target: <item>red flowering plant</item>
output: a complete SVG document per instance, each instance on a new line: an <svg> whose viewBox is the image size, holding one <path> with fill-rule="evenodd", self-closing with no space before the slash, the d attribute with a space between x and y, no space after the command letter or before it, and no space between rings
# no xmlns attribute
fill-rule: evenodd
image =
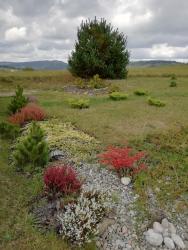
<svg viewBox="0 0 188 250"><path fill-rule="evenodd" d="M27 122L32 121L40 121L45 119L46 115L43 109L39 106L33 103L29 103L28 105L24 107L18 112L12 115L8 118L9 122L19 125L23 125Z"/></svg>
<svg viewBox="0 0 188 250"><path fill-rule="evenodd" d="M120 177L127 175L132 176L137 174L146 169L147 167L143 162L144 157L145 159L145 153L143 152L139 152L135 154L133 153L133 149L128 147L120 148L111 146L107 148L107 151L99 155L100 161L103 164L108 165L117 172Z"/></svg>
<svg viewBox="0 0 188 250"><path fill-rule="evenodd" d="M49 197L53 198L57 198L62 196L74 194L79 192L81 188L81 183L77 177L76 173L72 167L65 165L53 165L49 167L45 171L44 175L45 191L47 192L48 196Z"/></svg>

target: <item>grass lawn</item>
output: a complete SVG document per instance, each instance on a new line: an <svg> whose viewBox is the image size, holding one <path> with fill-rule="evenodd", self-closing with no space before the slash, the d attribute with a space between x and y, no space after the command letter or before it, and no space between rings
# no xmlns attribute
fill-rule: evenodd
<svg viewBox="0 0 188 250"><path fill-rule="evenodd" d="M17 83L25 87L26 90L36 90L35 96L37 97L42 107L45 108L50 117L56 117L61 119L66 122L70 122L78 128L98 139L102 148L110 144L122 145L128 142L132 144L136 149L148 151L148 164L150 169L147 173L140 176L135 183L135 190L140 196L140 200L147 204L147 188L151 187L154 191L158 186L162 192L156 193L162 207L166 201L177 202L177 209L184 209L187 205L186 191L187 187L188 155L188 66L174 67L170 67L135 69L131 69L127 80L114 80L109 82L120 87L122 91L126 92L129 96L127 100L117 101L110 100L108 95L88 96L86 93L80 97L90 99L90 108L81 110L73 109L69 106L68 100L77 95L63 92L63 86L74 82L74 78L66 71L18 71L14 72L4 71L0 71L0 94L13 92ZM8 155L11 154L10 147L10 143L1 139L0 146L0 249L71 249L68 245L52 233L45 235L41 234L33 225L33 221L28 212L28 201L42 189L42 185L40 176L36 176L32 179L15 173L14 169L9 165ZM148 105L147 100L148 96L138 96L133 93L138 89L145 89L151 96L167 103L165 107L157 107ZM0 121L6 118L6 107L10 100L10 97L0 97ZM170 79L169 75L173 73L177 74L177 87L170 88ZM84 249L95 249L93 245L92 244Z"/></svg>

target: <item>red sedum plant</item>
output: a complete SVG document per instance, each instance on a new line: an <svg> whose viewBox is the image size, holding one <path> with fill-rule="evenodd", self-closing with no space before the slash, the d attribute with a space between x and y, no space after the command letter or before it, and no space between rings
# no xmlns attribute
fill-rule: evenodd
<svg viewBox="0 0 188 250"><path fill-rule="evenodd" d="M111 168L115 170L121 176L129 175L131 176L135 175L139 173L147 168L145 164L140 161L145 157L145 153L143 152L139 152L135 154L132 153L132 148L126 147L122 148L114 147L109 147L105 153L99 155L100 161L103 164L111 166Z"/></svg>
<svg viewBox="0 0 188 250"><path fill-rule="evenodd" d="M46 192L54 197L60 196L63 195L69 195L73 193L77 193L80 189L81 187L81 183L78 179L76 173L73 169L72 167L65 165L53 165L49 167L48 167L44 174L44 180Z"/></svg>
<svg viewBox="0 0 188 250"><path fill-rule="evenodd" d="M13 124L22 125L26 123L26 122L33 121L40 121L45 119L46 117L46 115L43 109L39 106L35 104L31 103L28 104L28 105L24 107L18 112L12 115L8 118L9 122L11 122Z"/></svg>

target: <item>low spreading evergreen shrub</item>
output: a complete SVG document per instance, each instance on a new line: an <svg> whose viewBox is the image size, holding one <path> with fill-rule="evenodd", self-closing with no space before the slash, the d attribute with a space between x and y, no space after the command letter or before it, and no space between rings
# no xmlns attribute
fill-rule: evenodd
<svg viewBox="0 0 188 250"><path fill-rule="evenodd" d="M154 106L160 107L164 107L166 104L166 103L157 99L150 97L148 99L148 104Z"/></svg>
<svg viewBox="0 0 188 250"><path fill-rule="evenodd" d="M71 99L70 98L69 103L72 109L73 108L78 109L82 109L89 108L90 104L89 105L89 100L85 99Z"/></svg>
<svg viewBox="0 0 188 250"><path fill-rule="evenodd" d="M136 90L135 89L134 94L140 96L148 95L148 92L144 90L140 89Z"/></svg>
<svg viewBox="0 0 188 250"><path fill-rule="evenodd" d="M128 96L126 93L118 92L111 92L113 93L109 94L109 98L115 101L124 100L125 100L129 97Z"/></svg>

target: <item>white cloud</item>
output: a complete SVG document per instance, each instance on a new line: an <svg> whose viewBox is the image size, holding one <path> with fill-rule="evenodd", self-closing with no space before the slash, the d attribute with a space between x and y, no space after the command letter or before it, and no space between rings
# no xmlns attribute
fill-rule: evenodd
<svg viewBox="0 0 188 250"><path fill-rule="evenodd" d="M78 27L82 21L88 18L92 19L96 16L98 18L105 18L107 22L111 22L114 28L118 28L122 32L128 37L128 48L131 52L131 59L152 58L150 59L186 58L188 54L188 22L185 21L188 14L188 0L126 0L45 0L45 5L43 0L27 0L23 1L17 0L0 0L0 57L9 60L21 60L21 58L28 58L31 60L46 58L50 59L55 58L59 59L63 58L67 59L67 56L74 47ZM29 46L25 46L28 42Z"/></svg>
<svg viewBox="0 0 188 250"><path fill-rule="evenodd" d="M26 37L26 27L19 27L21 28L15 27L13 27L11 28L7 30L6 29L5 36L5 40L8 41L20 41L25 39Z"/></svg>
<svg viewBox="0 0 188 250"><path fill-rule="evenodd" d="M12 25L16 25L21 23L21 22L20 18L15 15L13 11L13 8L11 7L7 8L6 10L0 9L0 21L5 23L5 24L9 26Z"/></svg>
<svg viewBox="0 0 188 250"><path fill-rule="evenodd" d="M188 53L188 46L184 47L176 47L170 46L166 43L162 44L153 45L151 49L150 50L150 56L153 58L175 58L181 55L182 59L186 53L187 55Z"/></svg>

